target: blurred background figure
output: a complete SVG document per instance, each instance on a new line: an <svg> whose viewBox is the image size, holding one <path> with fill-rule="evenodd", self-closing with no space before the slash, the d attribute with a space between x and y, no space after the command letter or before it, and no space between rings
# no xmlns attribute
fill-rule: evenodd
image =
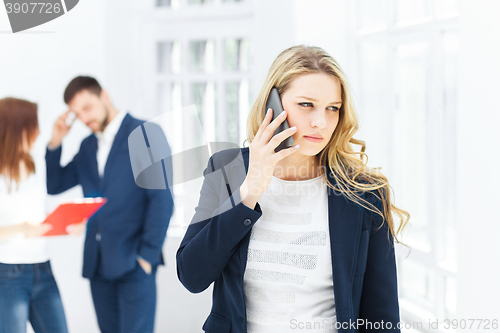
<svg viewBox="0 0 500 333"><path fill-rule="evenodd" d="M64 92L64 99L69 109L56 120L46 154L47 188L49 194L59 194L78 185L82 186L85 197L103 197L107 199L106 204L86 222L83 268L83 277L90 279L90 288L100 330L104 333L125 333L130 332L153 333L156 307L156 274L158 266L164 264L162 249L173 208L173 200L170 191L145 189L136 185L129 156L128 139L131 132L142 125L144 121L134 118L124 110L119 111L112 105L109 95L93 77L78 76L69 83ZM74 113L79 120L92 130L92 134L83 140L78 153L71 162L64 166L60 165L63 138L67 135L73 123L67 120L69 113ZM172 166L164 166L170 171Z"/></svg>
<svg viewBox="0 0 500 333"><path fill-rule="evenodd" d="M44 203L46 195L45 184L35 174L35 164L30 152L39 133L37 111L37 105L25 100L13 98L0 99L0 333L19 333L26 332L28 320L36 332L66 333L67 327L63 306L57 285L52 273L46 239L41 236L51 229L50 225L40 223L45 219Z"/></svg>

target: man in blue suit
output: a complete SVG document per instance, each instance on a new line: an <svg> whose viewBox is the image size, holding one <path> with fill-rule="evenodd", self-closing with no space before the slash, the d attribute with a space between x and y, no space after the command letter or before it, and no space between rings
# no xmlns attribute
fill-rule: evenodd
<svg viewBox="0 0 500 333"><path fill-rule="evenodd" d="M145 122L134 118L124 111L119 112L113 106L107 93L94 78L80 76L72 80L65 90L64 99L69 108L68 112L60 116L54 125L52 138L46 151L47 179L48 194L58 194L80 184L85 197L107 197L107 203L87 222L83 266L83 276L89 279L95 309L100 329L104 333L138 332L142 333L153 332L156 303L156 266L163 264L162 248L173 209L173 199L167 185L167 190L154 190L141 188L136 185L129 156L128 137L130 133ZM79 151L71 162L64 167L60 166L61 144L71 125L66 123L70 112L74 112L77 118L92 130L92 134L83 140ZM163 165L164 168L171 170L172 165Z"/></svg>

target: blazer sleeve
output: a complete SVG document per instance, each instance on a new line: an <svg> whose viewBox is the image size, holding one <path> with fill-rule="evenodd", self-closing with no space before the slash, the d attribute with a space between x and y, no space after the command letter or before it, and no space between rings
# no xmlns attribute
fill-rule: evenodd
<svg viewBox="0 0 500 333"><path fill-rule="evenodd" d="M367 326L363 326L359 327L359 332L401 332L397 327L400 320L398 294L396 262L394 244L394 240L388 229L387 221L382 221L382 217L376 213L372 213L372 223L370 235L366 268L364 275L362 292L360 306L359 318L372 323L373 327ZM372 195L372 203L382 212L382 200ZM383 320L383 325L379 329L375 329L375 323L381 324Z"/></svg>
<svg viewBox="0 0 500 333"><path fill-rule="evenodd" d="M215 153L210 159L207 166L203 173L204 177L198 205L195 209L195 213L177 252L177 272L179 280L190 292L195 293L202 292L211 285L219 276L228 263L231 257L235 252L240 242L247 234L255 223L263 214L258 203L254 210L241 203L239 187L221 204L221 195L217 189L226 188L222 183L225 179L220 175L221 170L215 170L214 161L219 153Z"/></svg>
<svg viewBox="0 0 500 333"><path fill-rule="evenodd" d="M64 167L61 167L60 160L62 149L62 145L57 148L51 150L47 146L45 158L46 162L46 178L47 192L52 195L61 193L79 184L79 182L75 162L79 157L81 149L73 159L73 160Z"/></svg>

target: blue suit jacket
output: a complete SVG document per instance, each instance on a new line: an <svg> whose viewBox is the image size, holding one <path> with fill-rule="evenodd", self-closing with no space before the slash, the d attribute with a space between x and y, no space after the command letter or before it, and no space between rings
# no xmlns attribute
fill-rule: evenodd
<svg viewBox="0 0 500 333"><path fill-rule="evenodd" d="M239 187L243 181L248 170L249 148L226 150L212 155L204 172L204 179L196 212L177 253L177 270L179 279L188 290L194 293L202 292L214 281L212 310L203 327L206 332L219 333L246 333L246 311L243 284L251 228L261 216L262 212L258 203L253 210L242 204L239 195ZM338 323L343 325L338 332L401 332L395 327L399 321L399 311L395 255L392 237L388 238L388 228L385 222L380 229L381 217L353 203L338 192L328 188L329 223L335 303ZM393 329L372 329L354 325L359 318L373 323L390 322ZM359 194L381 210L381 202L371 191ZM336 183L329 171L328 177L332 185Z"/></svg>
<svg viewBox="0 0 500 333"><path fill-rule="evenodd" d="M107 278L116 278L136 267L137 255L154 265L163 264L162 248L173 209L173 199L169 190L151 190L138 187L135 182L129 155L128 140L129 133L145 122L126 114L113 142L105 167L103 177L99 177L97 162L97 137L93 134L84 139L78 152L70 163L64 167L60 166L61 147L46 152L47 188L49 194L58 194L80 184L85 197L106 197L108 201L88 222L84 249L83 276L91 279L99 268L100 274Z"/></svg>

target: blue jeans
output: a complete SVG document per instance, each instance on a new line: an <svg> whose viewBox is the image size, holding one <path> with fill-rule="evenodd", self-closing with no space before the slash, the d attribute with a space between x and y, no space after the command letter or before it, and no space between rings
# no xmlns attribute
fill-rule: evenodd
<svg viewBox="0 0 500 333"><path fill-rule="evenodd" d="M57 285L52 273L50 262L48 261L44 263L34 264L6 264L0 263L0 333L25 333L28 319L36 333L68 333L67 326L63 307Z"/></svg>

